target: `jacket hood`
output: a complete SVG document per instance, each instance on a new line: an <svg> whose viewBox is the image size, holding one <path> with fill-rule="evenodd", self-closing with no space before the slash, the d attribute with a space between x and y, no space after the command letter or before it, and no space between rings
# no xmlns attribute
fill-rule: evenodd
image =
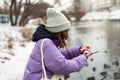
<svg viewBox="0 0 120 80"><path fill-rule="evenodd" d="M53 39L57 39L56 35L53 33L47 30L44 25L41 24L41 25L37 27L36 31L34 32L32 37L32 41L35 42L41 39L46 38Z"/></svg>

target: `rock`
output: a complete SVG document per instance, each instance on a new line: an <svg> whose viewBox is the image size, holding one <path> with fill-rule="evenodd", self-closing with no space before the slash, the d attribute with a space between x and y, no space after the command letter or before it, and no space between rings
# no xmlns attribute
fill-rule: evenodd
<svg viewBox="0 0 120 80"><path fill-rule="evenodd" d="M93 71L95 72L96 71L96 67L93 67Z"/></svg>
<svg viewBox="0 0 120 80"><path fill-rule="evenodd" d="M111 63L114 65L119 66L119 62L117 61Z"/></svg>
<svg viewBox="0 0 120 80"><path fill-rule="evenodd" d="M0 59L6 60L10 60L10 58L6 57L0 57Z"/></svg>
<svg viewBox="0 0 120 80"><path fill-rule="evenodd" d="M92 61L93 61L93 58L89 59Z"/></svg>
<svg viewBox="0 0 120 80"><path fill-rule="evenodd" d="M23 43L19 46L25 47L25 44Z"/></svg>
<svg viewBox="0 0 120 80"><path fill-rule="evenodd" d="M116 79L120 79L120 72L115 72L114 75L115 80Z"/></svg>
<svg viewBox="0 0 120 80"><path fill-rule="evenodd" d="M111 65L107 64L104 64L104 69L109 68L111 68Z"/></svg>
<svg viewBox="0 0 120 80"><path fill-rule="evenodd" d="M95 80L95 77L93 76L88 78L86 79L88 80Z"/></svg>
<svg viewBox="0 0 120 80"><path fill-rule="evenodd" d="M107 50L103 51L106 53L107 53Z"/></svg>
<svg viewBox="0 0 120 80"><path fill-rule="evenodd" d="M88 67L88 64L84 65L87 67Z"/></svg>
<svg viewBox="0 0 120 80"><path fill-rule="evenodd" d="M106 76L105 76L100 80L106 80Z"/></svg>
<svg viewBox="0 0 120 80"><path fill-rule="evenodd" d="M1 63L5 63L5 61L1 61Z"/></svg>
<svg viewBox="0 0 120 80"><path fill-rule="evenodd" d="M15 54L11 51L7 54L9 54L13 56L15 56Z"/></svg>
<svg viewBox="0 0 120 80"><path fill-rule="evenodd" d="M6 60L10 60L10 58L6 57L3 58Z"/></svg>
<svg viewBox="0 0 120 80"><path fill-rule="evenodd" d="M116 62L116 66L119 66L119 62L117 60Z"/></svg>
<svg viewBox="0 0 120 80"><path fill-rule="evenodd" d="M104 76L107 75L107 71L104 71L100 73L103 77Z"/></svg>

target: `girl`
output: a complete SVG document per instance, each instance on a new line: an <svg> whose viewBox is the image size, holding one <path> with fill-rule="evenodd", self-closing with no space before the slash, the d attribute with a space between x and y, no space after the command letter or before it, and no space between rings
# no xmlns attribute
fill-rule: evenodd
<svg viewBox="0 0 120 80"><path fill-rule="evenodd" d="M65 40L67 39L68 35L68 31L71 26L69 21L68 20L61 12L56 10L57 9L52 8L48 8L46 12L47 14L47 22L46 26L44 25L40 25L36 30L33 35L32 41L36 42L36 43L30 56L28 63L27 63L25 71L23 80L40 80L42 77L42 71L43 73L42 66L41 57L41 53L40 49L41 43L44 39L46 39L43 45L43 49L44 63L46 71L47 76L50 80L54 74L60 74L65 76L73 72L80 71L83 67L83 66L87 64L87 59L90 55L91 54L89 51L89 54L83 54L83 52L90 49L89 47L85 48L78 46L68 49L66 46Z"/></svg>

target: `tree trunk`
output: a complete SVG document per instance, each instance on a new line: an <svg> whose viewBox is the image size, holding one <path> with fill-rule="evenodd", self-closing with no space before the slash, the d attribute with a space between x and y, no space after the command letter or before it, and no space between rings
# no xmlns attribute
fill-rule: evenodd
<svg viewBox="0 0 120 80"><path fill-rule="evenodd" d="M22 5L22 0L20 0L18 7L17 11L16 9L15 18L15 24L19 23L18 22L18 20L20 12Z"/></svg>
<svg viewBox="0 0 120 80"><path fill-rule="evenodd" d="M29 10L29 6L27 6L27 9L26 7L21 18L19 22L20 27L21 26L26 26L24 25L28 22L26 22L27 20L26 19L30 16L31 12Z"/></svg>
<svg viewBox="0 0 120 80"><path fill-rule="evenodd" d="M20 27L21 26L25 26L27 17L29 17L30 13L31 15L30 8L30 2L31 4L30 0L26 0L25 4L26 4L24 7L24 11L22 16L19 22Z"/></svg>
<svg viewBox="0 0 120 80"><path fill-rule="evenodd" d="M19 25L21 26L25 26L26 22L27 24L27 19L26 21L27 17L31 14L24 13L21 19L20 20Z"/></svg>
<svg viewBox="0 0 120 80"><path fill-rule="evenodd" d="M16 26L18 21L19 13L20 15L20 10L22 6L21 3L22 5L22 0L20 0L18 7L16 1L17 0L11 0L10 11L10 21L12 26Z"/></svg>
<svg viewBox="0 0 120 80"><path fill-rule="evenodd" d="M14 4L13 0L11 1L10 10L10 21L12 26L14 26L13 17L14 12L13 14L13 9L12 9Z"/></svg>

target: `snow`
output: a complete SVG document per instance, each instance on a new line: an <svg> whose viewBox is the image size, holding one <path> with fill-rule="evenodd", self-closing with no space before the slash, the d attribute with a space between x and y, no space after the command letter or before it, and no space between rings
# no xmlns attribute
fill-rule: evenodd
<svg viewBox="0 0 120 80"><path fill-rule="evenodd" d="M106 11L97 11L87 12L81 19L82 21L91 20L120 20L120 9L117 9L110 12Z"/></svg>
<svg viewBox="0 0 120 80"><path fill-rule="evenodd" d="M18 27L12 27L8 24L0 24L0 37L1 35L0 42L0 80L22 80L24 72L25 67L30 54L32 49L34 45L34 43L32 42L25 42L24 43L24 39L19 31L22 28ZM13 47L14 48L10 49L6 46L8 46L8 41L10 37L13 38L11 42L13 43ZM21 46L21 44L23 44L25 45L25 47ZM20 41L23 41L22 43Z"/></svg>
<svg viewBox="0 0 120 80"><path fill-rule="evenodd" d="M115 10L111 12L110 15L110 19L120 19L120 10Z"/></svg>
<svg viewBox="0 0 120 80"><path fill-rule="evenodd" d="M29 56L29 54L31 50L32 44L30 45L29 43L28 46L26 48L22 48L18 46L15 50L14 52L17 54L13 57L12 58L11 60L6 62L6 63L3 64L2 62L0 65L0 69L1 73L0 76L0 80L22 80L22 75L23 77L24 70L27 60Z"/></svg>

